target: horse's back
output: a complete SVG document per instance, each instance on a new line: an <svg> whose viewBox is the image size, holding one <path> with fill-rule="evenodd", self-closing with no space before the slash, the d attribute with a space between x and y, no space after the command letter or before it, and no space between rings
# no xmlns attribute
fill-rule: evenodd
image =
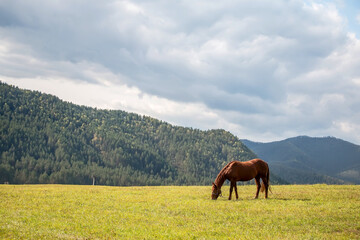
<svg viewBox="0 0 360 240"><path fill-rule="evenodd" d="M264 161L262 159L256 158L257 159L253 159L247 162L250 162L256 165L261 166L268 167L268 164Z"/></svg>
<svg viewBox="0 0 360 240"><path fill-rule="evenodd" d="M254 159L247 161L243 162L237 161L233 161L229 166L228 173L233 177L235 177L241 181L244 181L249 180L259 175L262 176L267 174L268 168L268 164L264 161L260 159Z"/></svg>
<svg viewBox="0 0 360 240"><path fill-rule="evenodd" d="M258 158L254 159L253 159L248 162L251 162L259 172L264 172L265 174L268 170L268 168L269 168L267 163L261 159Z"/></svg>
<svg viewBox="0 0 360 240"><path fill-rule="evenodd" d="M237 181L247 181L252 179L259 175L261 176L265 174L266 174L268 168L267 163L260 159L251 159L253 160L243 162L237 161L233 161L228 164L227 167L226 175L227 175L229 179L234 179Z"/></svg>
<svg viewBox="0 0 360 240"><path fill-rule="evenodd" d="M268 168L268 164L264 161L262 159L256 158L257 159L253 159L248 161L243 162L239 161L234 161L230 163L232 163L240 166L249 167L264 168Z"/></svg>

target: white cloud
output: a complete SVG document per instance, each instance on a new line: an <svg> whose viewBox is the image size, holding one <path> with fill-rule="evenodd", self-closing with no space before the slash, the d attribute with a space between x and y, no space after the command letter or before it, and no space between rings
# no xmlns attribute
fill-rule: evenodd
<svg viewBox="0 0 360 240"><path fill-rule="evenodd" d="M83 105L96 107L100 109L118 109L150 116L160 119L164 119L173 124L204 129L217 128L223 128L224 125L231 125L216 112L208 108L204 104L198 103L188 103L172 101L167 99L141 92L137 87L130 87L120 84L114 84L107 82L106 78L104 80L96 76L99 82L106 82L103 86L96 83L77 82L69 80L65 78L9 78L4 76L0 76L2 81L19 86L23 88L46 92L57 96L64 100Z"/></svg>
<svg viewBox="0 0 360 240"><path fill-rule="evenodd" d="M283 1L271 2L258 0L254 1L180 1L174 2L156 1L47 1L37 0L30 3L19 1L5 0L0 2L0 76L4 81L17 83L22 86L49 92L78 103L100 107L121 109L153 116L177 124L202 128L225 128L243 138L258 140L278 139L299 134L340 136L360 143L360 138L350 134L348 129L357 129L360 118L355 112L359 112L360 100L358 96L360 73L360 44L356 36L346 32L346 22L338 12L336 5L321 1Z"/></svg>

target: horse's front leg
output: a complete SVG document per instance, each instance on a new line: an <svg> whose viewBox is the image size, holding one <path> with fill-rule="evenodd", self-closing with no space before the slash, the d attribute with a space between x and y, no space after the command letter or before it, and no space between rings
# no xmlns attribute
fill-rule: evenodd
<svg viewBox="0 0 360 240"><path fill-rule="evenodd" d="M234 185L236 197L237 200L238 198L237 185L235 180Z"/></svg>
<svg viewBox="0 0 360 240"><path fill-rule="evenodd" d="M232 200L231 199L233 188L233 184L231 181L230 188L230 192L228 200Z"/></svg>

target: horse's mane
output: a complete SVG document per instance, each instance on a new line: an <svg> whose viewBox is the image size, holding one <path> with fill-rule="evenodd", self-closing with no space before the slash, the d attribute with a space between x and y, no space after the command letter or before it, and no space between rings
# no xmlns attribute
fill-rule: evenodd
<svg viewBox="0 0 360 240"><path fill-rule="evenodd" d="M221 170L217 176L217 179L216 177L215 182L216 186L221 188L221 187L223 184L225 180L225 174L227 171L229 167L233 162L234 161L230 162Z"/></svg>

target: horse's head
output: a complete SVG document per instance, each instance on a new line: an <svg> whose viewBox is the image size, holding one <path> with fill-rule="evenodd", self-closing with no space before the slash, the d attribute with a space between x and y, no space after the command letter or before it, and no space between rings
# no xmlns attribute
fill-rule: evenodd
<svg viewBox="0 0 360 240"><path fill-rule="evenodd" d="M212 185L212 200L216 200L217 199L220 194L221 196L221 188L219 188L214 182Z"/></svg>

